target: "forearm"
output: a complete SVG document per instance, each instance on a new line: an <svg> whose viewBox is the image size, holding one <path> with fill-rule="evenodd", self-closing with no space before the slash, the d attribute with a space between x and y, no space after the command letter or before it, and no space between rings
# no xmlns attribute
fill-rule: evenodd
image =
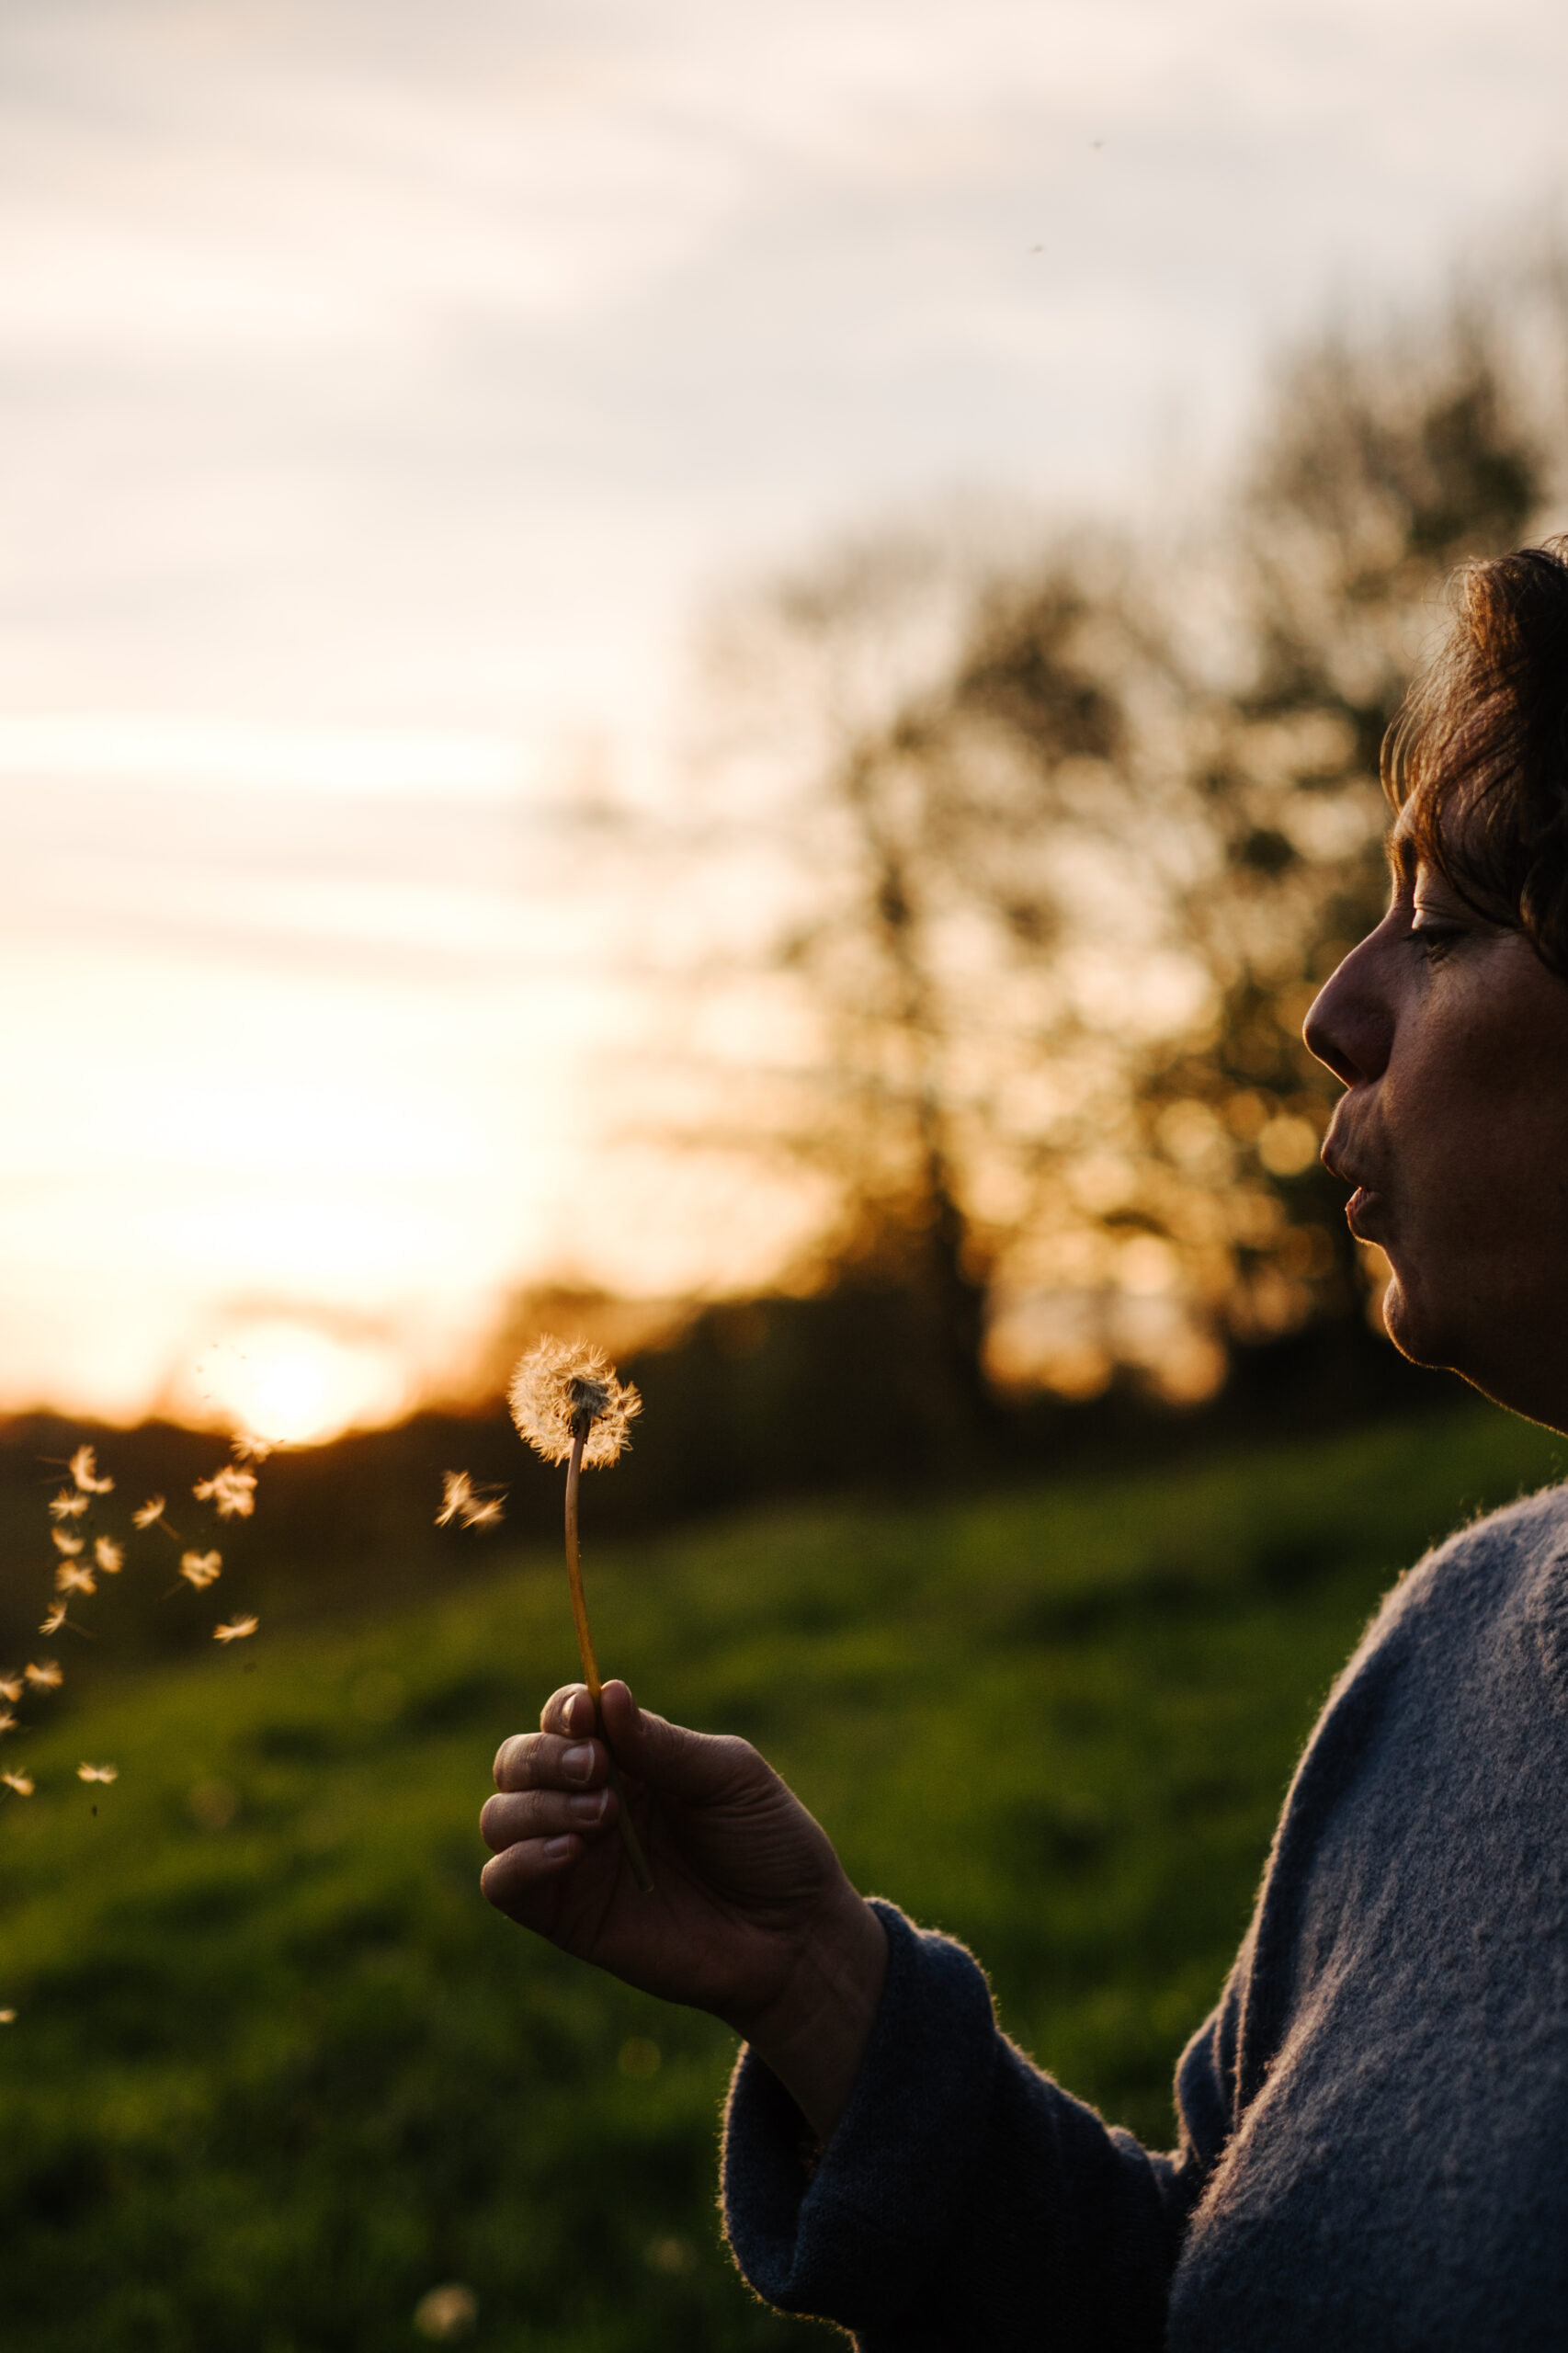
<svg viewBox="0 0 1568 2353"><path fill-rule="evenodd" d="M997 2032L986 1982L969 1955L945 1938L921 1935L889 1911L887 1981L850 2098L812 2175L800 2165L796 2097L752 2049L732 2085L725 2147L725 2215L733 2250L753 2287L783 2310L826 2318L855 2331L862 2353L1039 2344L1047 2314L1060 2353L1154 2353L1160 2342L1176 2229L1191 2188L1040 2074Z"/></svg>
<svg viewBox="0 0 1568 2353"><path fill-rule="evenodd" d="M790 2094L820 2143L828 2142L846 2108L869 2041L886 1977L888 1954L886 1932L875 1911L850 1889L844 1902L811 1931L802 1943L788 1991L765 2013L743 2025L745 2039Z"/></svg>

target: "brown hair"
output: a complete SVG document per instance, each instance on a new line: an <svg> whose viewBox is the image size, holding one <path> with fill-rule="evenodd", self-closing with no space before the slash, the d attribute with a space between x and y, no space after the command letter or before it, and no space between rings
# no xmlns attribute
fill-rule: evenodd
<svg viewBox="0 0 1568 2353"><path fill-rule="evenodd" d="M1384 742L1382 782L1414 847L1480 915L1526 935L1551 970L1568 979L1568 537L1466 566L1455 578L1455 622L1444 649L1416 681Z"/></svg>

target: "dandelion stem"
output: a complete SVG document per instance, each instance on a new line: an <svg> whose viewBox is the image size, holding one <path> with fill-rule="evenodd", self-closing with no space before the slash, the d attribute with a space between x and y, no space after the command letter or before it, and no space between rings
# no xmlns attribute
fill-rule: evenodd
<svg viewBox="0 0 1568 2353"><path fill-rule="evenodd" d="M609 1782L618 1798L618 1823L622 1843L639 1889L645 1893L653 1892L653 1881L642 1845L631 1818L621 1778L605 1732L602 1705L602 1688L592 1643L582 1579L579 1538L579 1492L582 1458L587 1430L574 1431L567 1469L565 1497L565 1548L573 1613L581 1662L596 1720L596 1728L606 1747Z"/></svg>

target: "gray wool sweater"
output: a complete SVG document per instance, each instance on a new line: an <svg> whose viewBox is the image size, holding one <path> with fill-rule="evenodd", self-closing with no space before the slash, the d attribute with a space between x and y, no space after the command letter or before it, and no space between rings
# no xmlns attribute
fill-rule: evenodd
<svg viewBox="0 0 1568 2353"><path fill-rule="evenodd" d="M1176 2152L1151 2154L1058 2086L997 2031L985 1978L964 1949L881 1905L892 1946L887 1985L861 2075L837 2131L808 2175L798 2111L756 2055L744 2052L731 2091L723 2156L726 2226L741 2269L767 2302L840 2323L867 2353L1078 2352L1263 2353L1465 2353L1568 2347L1568 1490L1551 1489L1457 1536L1399 1582L1336 1685L1292 1780L1248 1934L1218 2006L1178 2063Z"/></svg>

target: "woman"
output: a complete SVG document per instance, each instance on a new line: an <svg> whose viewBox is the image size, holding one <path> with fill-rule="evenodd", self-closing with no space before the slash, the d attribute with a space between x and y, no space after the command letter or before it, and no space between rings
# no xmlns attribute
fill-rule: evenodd
<svg viewBox="0 0 1568 2353"><path fill-rule="evenodd" d="M1224 2353L1556 2347L1568 2340L1568 1492L1551 1489L1457 1536L1395 1587L1330 1698L1289 1793L1250 1930L1217 2007L1179 2062L1176 2152L1152 2155L1058 2087L999 2034L976 1962L850 1888L822 1830L744 1742L705 1737L641 1713L622 1684L606 1690L607 1725L654 1856L659 1893L643 1900L624 1873L601 1746L581 1686L555 1694L536 1733L505 1743L484 1816L486 1894L511 1916L642 1988L717 2013L746 2040L731 2095L724 2164L727 2223L740 2267L767 2300L842 2323L866 2348L1142 2347ZM1348 1221L1392 1266L1383 1314L1396 1345L1534 1419L1568 1431L1568 541L1471 569L1451 642L1392 734L1385 770L1394 809L1390 911L1328 982L1307 1019L1307 1043L1346 1085L1323 1156L1352 1188Z"/></svg>

